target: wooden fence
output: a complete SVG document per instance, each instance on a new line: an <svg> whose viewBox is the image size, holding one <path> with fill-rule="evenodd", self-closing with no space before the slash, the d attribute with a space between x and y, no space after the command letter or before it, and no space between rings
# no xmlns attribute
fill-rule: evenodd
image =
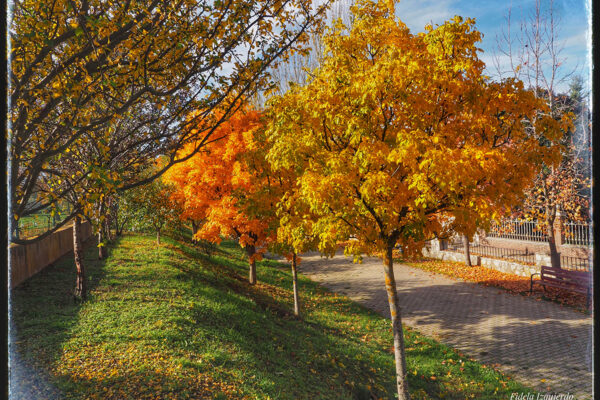
<svg viewBox="0 0 600 400"><path fill-rule="evenodd" d="M72 226L67 226L58 230L52 234L36 242L25 245L10 244L10 285L12 289L17 286L46 267L73 250L73 237ZM81 231L82 241L86 240L92 235L91 225L87 222L82 222Z"/></svg>

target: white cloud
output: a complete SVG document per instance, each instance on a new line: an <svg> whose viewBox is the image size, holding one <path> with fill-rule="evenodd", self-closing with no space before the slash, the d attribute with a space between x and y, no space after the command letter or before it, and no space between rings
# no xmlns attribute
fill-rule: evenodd
<svg viewBox="0 0 600 400"><path fill-rule="evenodd" d="M513 76L511 60L509 56L501 54L495 54L491 52L486 52L480 55L480 59L485 63L486 67L486 74L493 78L497 78L499 76L498 69L501 71L501 76L506 77Z"/></svg>
<svg viewBox="0 0 600 400"><path fill-rule="evenodd" d="M572 35L560 41L561 45L562 45L565 52L572 53L576 52L585 51L588 45L588 33L586 29L585 31Z"/></svg>
<svg viewBox="0 0 600 400"><path fill-rule="evenodd" d="M402 0L396 7L396 16L408 26L412 33L415 33L424 31L424 26L430 23L436 24L440 24L457 14L457 9L454 4L454 0Z"/></svg>

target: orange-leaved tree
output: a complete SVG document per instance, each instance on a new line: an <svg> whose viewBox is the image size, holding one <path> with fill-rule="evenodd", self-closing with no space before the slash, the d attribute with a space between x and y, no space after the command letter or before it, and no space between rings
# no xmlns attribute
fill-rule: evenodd
<svg viewBox="0 0 600 400"><path fill-rule="evenodd" d="M299 288L297 276L297 266L302 259L297 255L316 248L316 237L312 231L313 217L307 205L298 194L297 182L299 169L295 168L286 168L280 165L270 152L272 144L265 129L265 125L271 118L267 116L260 125L251 131L252 135L244 151L239 154L238 160L253 182L253 191L237 192L238 208L248 215L260 218L263 223L266 245L262 250L268 249L273 252L284 255L290 262L292 279L294 306L294 314L299 317L300 313Z"/></svg>
<svg viewBox="0 0 600 400"><path fill-rule="evenodd" d="M260 112L249 109L241 109L215 131L212 142L206 145L205 149L182 163L177 164L166 173L164 179L175 186L173 198L184 209L181 218L201 223L193 237L219 243L222 237L235 237L247 253L249 260L249 283L256 284L256 261L262 257L269 239L269 212L264 213L268 208L262 197L264 190L262 169L265 162L246 155L258 145L254 140L254 131L260 127ZM181 153L181 158L186 156L187 146ZM196 145L191 143L188 147L192 148Z"/></svg>
<svg viewBox="0 0 600 400"><path fill-rule="evenodd" d="M364 0L353 6L354 21L350 28L338 23L324 36L325 56L322 66L312 72L313 79L304 87L295 87L271 104L274 118L268 131L274 141L272 151L284 166L300 165L302 173L298 180L298 191L317 218L312 229L318 233L320 250L332 253L337 241L354 236L344 250L359 260L361 254L383 252L385 280L393 329L398 395L401 400L409 398L402 326L393 268L392 250L398 243L406 253L422 248L423 242L445 228L442 221L453 218L464 227L490 219L505 206L516 204L525 188L540 168L540 160L550 163L556 160L553 144L561 135L560 122L550 118L533 118L537 110L547 107L516 80L492 82L483 76L484 63L478 58L476 45L482 35L474 29L474 21L457 17L435 28L427 26L424 33L413 35L403 23L394 17L394 2L372 2ZM528 131L522 121L535 122L537 129ZM540 143L541 135L550 142Z"/></svg>

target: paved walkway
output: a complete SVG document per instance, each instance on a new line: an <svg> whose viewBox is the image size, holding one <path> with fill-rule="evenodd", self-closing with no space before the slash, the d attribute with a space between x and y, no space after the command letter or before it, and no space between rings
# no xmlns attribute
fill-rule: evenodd
<svg viewBox="0 0 600 400"><path fill-rule="evenodd" d="M445 343L486 364L500 364L500 369L512 376L518 381L541 392L574 394L578 400L592 398L592 318L557 304L506 293L498 289L480 286L474 283L454 280L442 275L431 273L404 265L395 265L394 270L402 313L403 323ZM353 264L351 259L340 255L330 259L321 258L317 253L304 254L299 268L300 272L336 292L347 296L389 318L389 308L384 286L383 270L380 259L364 257L363 264Z"/></svg>

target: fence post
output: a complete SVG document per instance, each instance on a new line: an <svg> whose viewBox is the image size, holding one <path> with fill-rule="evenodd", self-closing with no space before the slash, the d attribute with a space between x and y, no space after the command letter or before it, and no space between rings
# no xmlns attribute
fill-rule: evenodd
<svg viewBox="0 0 600 400"><path fill-rule="evenodd" d="M477 246L488 243L487 240L487 232L484 230L483 229L479 229L477 232ZM490 224L490 226L490 231L492 228Z"/></svg>
<svg viewBox="0 0 600 400"><path fill-rule="evenodd" d="M448 240L446 239L443 239L439 240L439 247L440 251L447 250L448 248Z"/></svg>
<svg viewBox="0 0 600 400"><path fill-rule="evenodd" d="M561 245L563 245L564 241L563 233L564 229L564 219L561 212L558 209L556 212L556 217L554 221L553 228L555 236L556 245L559 250Z"/></svg>

